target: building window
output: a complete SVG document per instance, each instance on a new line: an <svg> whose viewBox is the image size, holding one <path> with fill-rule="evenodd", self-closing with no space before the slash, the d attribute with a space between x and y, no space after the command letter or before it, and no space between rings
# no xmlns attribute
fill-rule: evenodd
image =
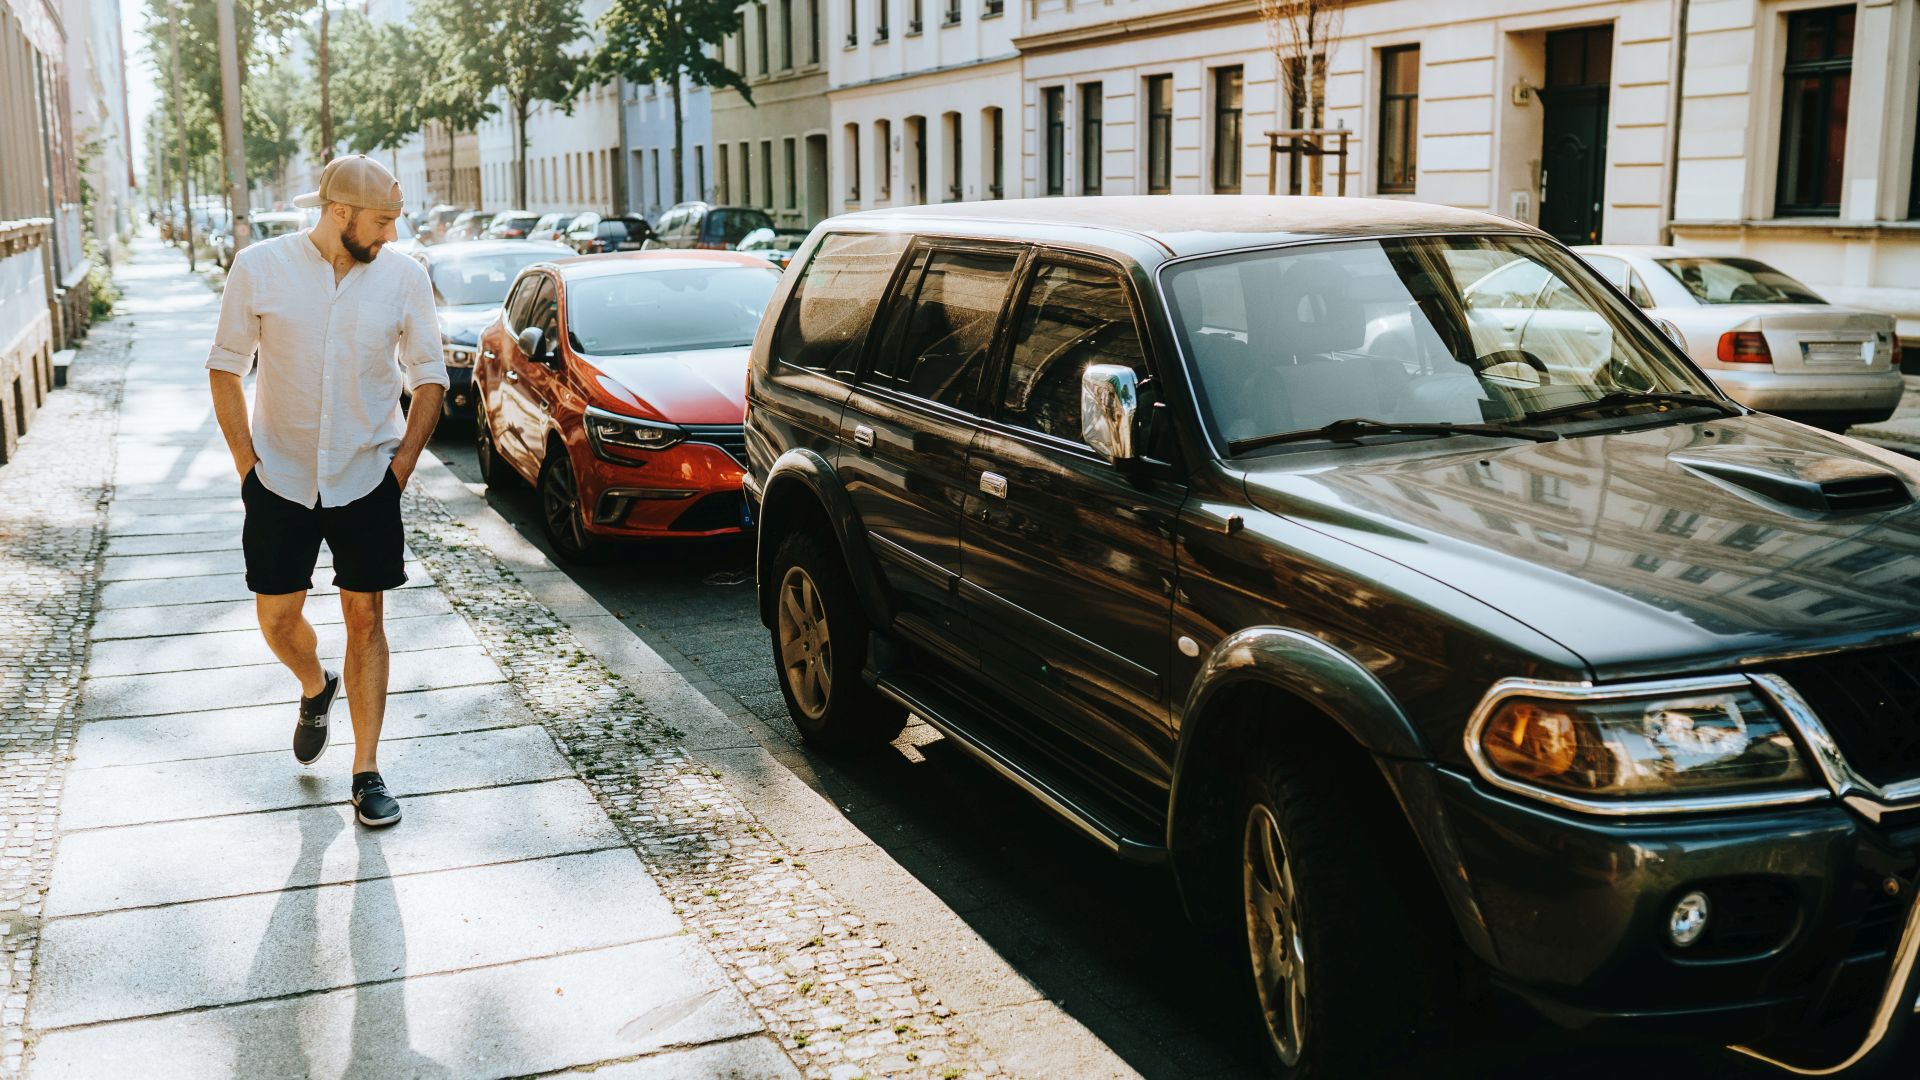
<svg viewBox="0 0 1920 1080"><path fill-rule="evenodd" d="M889 199L891 195L891 125L889 120L879 120L875 125L876 182L875 188L877 199Z"/></svg>
<svg viewBox="0 0 1920 1080"><path fill-rule="evenodd" d="M963 159L963 123L961 114L957 112L946 113L943 119L948 129L949 159L944 171L947 193L947 201L960 201L963 197L962 167Z"/></svg>
<svg viewBox="0 0 1920 1080"><path fill-rule="evenodd" d="M753 205L752 162L752 148L751 143L743 141L738 146L741 184L739 205L748 206Z"/></svg>
<svg viewBox="0 0 1920 1080"><path fill-rule="evenodd" d="M808 22L808 62L812 64L818 64L820 60L820 33L819 0L807 0Z"/></svg>
<svg viewBox="0 0 1920 1080"><path fill-rule="evenodd" d="M1377 191L1381 193L1411 193L1415 191L1418 137L1418 97L1420 66L1420 51L1418 45L1381 50L1381 101Z"/></svg>
<svg viewBox="0 0 1920 1080"><path fill-rule="evenodd" d="M761 187L763 206L769 210L773 210L775 203L773 172L773 143L771 139L762 141L760 147Z"/></svg>
<svg viewBox="0 0 1920 1080"><path fill-rule="evenodd" d="M1171 148L1173 117L1172 75L1157 75L1145 78L1145 84L1148 120L1147 143L1147 189L1149 194L1163 194L1171 192Z"/></svg>
<svg viewBox="0 0 1920 1080"><path fill-rule="evenodd" d="M1065 136L1064 87L1053 87L1042 90L1045 121L1045 133L1046 145L1044 194L1051 196L1064 195L1064 154Z"/></svg>
<svg viewBox="0 0 1920 1080"><path fill-rule="evenodd" d="M943 24L949 26L958 24L961 19L961 13L960 0L948 0L943 17Z"/></svg>
<svg viewBox="0 0 1920 1080"><path fill-rule="evenodd" d="M790 70L794 68L793 51L792 0L780 0L781 50L781 70Z"/></svg>
<svg viewBox="0 0 1920 1080"><path fill-rule="evenodd" d="M847 179L845 200L849 203L857 203L860 198L860 130L858 124L849 123L844 126L845 144L845 175Z"/></svg>
<svg viewBox="0 0 1920 1080"><path fill-rule="evenodd" d="M1217 193L1237 193L1241 190L1242 174L1242 111L1244 76L1241 65L1214 69L1213 150L1212 175L1213 191Z"/></svg>
<svg viewBox="0 0 1920 1080"><path fill-rule="evenodd" d="M746 23L746 12L744 7L737 12L737 26L735 34L736 44L736 60L735 69L743 78L748 75L749 71L748 65Z"/></svg>
<svg viewBox="0 0 1920 1080"><path fill-rule="evenodd" d="M1103 148L1103 113L1104 103L1103 86L1100 82L1083 83L1079 88L1081 129L1080 134L1081 194L1098 195L1102 190L1104 153Z"/></svg>
<svg viewBox="0 0 1920 1080"><path fill-rule="evenodd" d="M921 33L923 28L923 0L911 0L911 5L908 35L916 35Z"/></svg>
<svg viewBox="0 0 1920 1080"><path fill-rule="evenodd" d="M1787 20L1787 46L1776 213L1836 217L1839 211L1847 121L1855 11L1852 5L1791 13Z"/></svg>
<svg viewBox="0 0 1920 1080"><path fill-rule="evenodd" d="M1004 196L1003 179L1003 111L995 106L984 111L990 149L986 185L988 198L999 199Z"/></svg>
<svg viewBox="0 0 1920 1080"><path fill-rule="evenodd" d="M875 43L886 42L890 36L890 25L889 14L890 0L875 0L876 9Z"/></svg>
<svg viewBox="0 0 1920 1080"><path fill-rule="evenodd" d="M924 116L907 117L907 128L913 142L915 172L910 197L913 204L925 204L929 202L928 183L928 156L926 121Z"/></svg>
<svg viewBox="0 0 1920 1080"><path fill-rule="evenodd" d="M769 18L767 5L764 1L756 5L756 30L758 42L758 73L763 76L768 75L770 70L770 49Z"/></svg>
<svg viewBox="0 0 1920 1080"><path fill-rule="evenodd" d="M797 146L795 138L787 137L784 142L785 185L786 193L785 205L788 210L798 210L797 159Z"/></svg>
<svg viewBox="0 0 1920 1080"><path fill-rule="evenodd" d="M705 149L703 145L695 145L694 150L695 178L695 189L699 196L704 198L707 191ZM677 176L681 167L676 152L674 167Z"/></svg>
<svg viewBox="0 0 1920 1080"><path fill-rule="evenodd" d="M729 186L731 178L729 155L729 148L724 142L716 145L716 163L719 182L719 188L717 194L718 201L724 203L731 202Z"/></svg>
<svg viewBox="0 0 1920 1080"><path fill-rule="evenodd" d="M847 16L848 20L848 30L845 42L847 48L858 47L858 11L861 0L848 0Z"/></svg>
<svg viewBox="0 0 1920 1080"><path fill-rule="evenodd" d="M652 205L664 207L668 205L666 190L662 186L662 179L660 151L657 147L650 150L650 157L653 193Z"/></svg>

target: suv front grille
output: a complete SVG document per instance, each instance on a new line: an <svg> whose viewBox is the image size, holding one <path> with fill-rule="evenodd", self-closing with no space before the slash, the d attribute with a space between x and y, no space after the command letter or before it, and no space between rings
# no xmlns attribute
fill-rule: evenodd
<svg viewBox="0 0 1920 1080"><path fill-rule="evenodd" d="M688 441L709 444L718 446L744 468L747 464L744 430L744 425L734 424L730 425L680 425L687 433Z"/></svg>
<svg viewBox="0 0 1920 1080"><path fill-rule="evenodd" d="M1807 701L1831 735L1855 772L1881 786L1920 776L1920 643L1792 660L1772 666Z"/></svg>

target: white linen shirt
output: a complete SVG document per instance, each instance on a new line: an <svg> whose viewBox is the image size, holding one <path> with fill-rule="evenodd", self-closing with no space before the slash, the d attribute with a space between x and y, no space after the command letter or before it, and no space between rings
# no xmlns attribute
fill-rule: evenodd
<svg viewBox="0 0 1920 1080"><path fill-rule="evenodd" d="M410 393L425 384L449 385L431 285L425 269L406 255L383 248L371 263L357 263L336 285L333 268L304 230L248 246L239 252L227 276L218 325L206 367L245 376L258 363L252 424L253 447L261 460L255 473L266 490L304 506L343 506L372 492L380 484L403 437L404 421L399 402L403 382Z"/></svg>

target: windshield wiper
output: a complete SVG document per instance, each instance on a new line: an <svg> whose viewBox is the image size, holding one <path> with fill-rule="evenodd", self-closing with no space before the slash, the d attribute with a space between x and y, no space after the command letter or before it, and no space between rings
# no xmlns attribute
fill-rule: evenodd
<svg viewBox="0 0 1920 1080"><path fill-rule="evenodd" d="M1530 421L1552 419L1605 409L1644 404L1662 405L1695 406L1713 408L1728 416L1742 415L1741 411L1722 399L1694 393L1657 391L1613 391L1595 399L1527 413L1523 419Z"/></svg>
<svg viewBox="0 0 1920 1080"><path fill-rule="evenodd" d="M1297 430L1232 441L1227 447L1234 456L1285 443L1320 439L1335 442L1353 442L1366 435L1419 434L1439 436L1474 435L1521 438L1538 442L1555 441L1561 437L1556 432L1483 423L1395 423L1362 418L1350 418L1333 422L1318 428Z"/></svg>

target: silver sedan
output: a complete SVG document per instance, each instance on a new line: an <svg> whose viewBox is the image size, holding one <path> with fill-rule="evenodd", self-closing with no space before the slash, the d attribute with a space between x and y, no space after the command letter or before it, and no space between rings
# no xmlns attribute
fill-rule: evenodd
<svg viewBox="0 0 1920 1080"><path fill-rule="evenodd" d="M1894 317L1834 306L1795 279L1756 259L1734 256L1705 256L1667 246L1599 245L1572 249L1652 316L1670 322L1685 338L1688 354L1727 394L1750 407L1841 431L1852 424L1882 421L1892 414L1904 391Z"/></svg>

